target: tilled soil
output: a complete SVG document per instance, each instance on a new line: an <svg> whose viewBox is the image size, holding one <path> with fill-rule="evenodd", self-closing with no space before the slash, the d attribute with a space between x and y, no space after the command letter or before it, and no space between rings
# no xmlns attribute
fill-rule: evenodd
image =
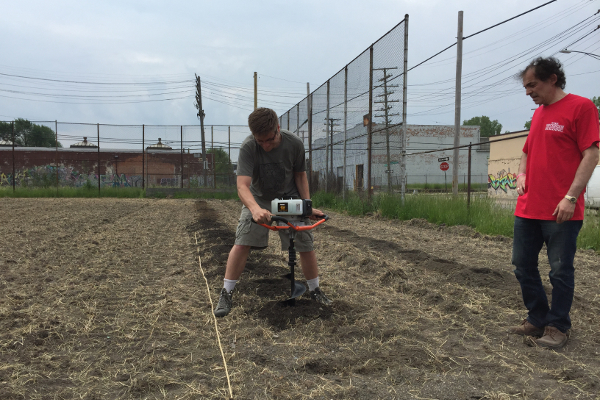
<svg viewBox="0 0 600 400"><path fill-rule="evenodd" d="M278 236L272 232L268 250L252 252L234 295L234 307L230 315L215 322L211 309L216 304L241 207L239 202L214 200L92 199L1 199L0 210L0 399L199 399L220 398L265 399L600 399L600 319L600 256L592 251L579 251L576 257L576 292L572 312L573 327L568 345L559 352L531 346L531 342L506 333L507 326L519 323L526 314L510 261L511 239L481 235L466 227L435 226L422 220L390 221L375 216L358 218L326 211L331 219L315 229L316 249L321 271L321 287L334 302L330 307L320 306L304 295L292 308L281 303L289 294L287 251L281 251ZM539 266L550 296L549 268L542 251ZM298 266L296 277L303 280Z"/></svg>

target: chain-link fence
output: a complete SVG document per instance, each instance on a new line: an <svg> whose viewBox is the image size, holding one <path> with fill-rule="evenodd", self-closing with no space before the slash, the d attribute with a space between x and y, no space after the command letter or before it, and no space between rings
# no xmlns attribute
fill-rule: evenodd
<svg viewBox="0 0 600 400"><path fill-rule="evenodd" d="M235 174L239 147L250 132L247 126L235 125L205 125L205 142L203 147L200 125L115 125L16 120L18 121L0 122L0 187L86 187L90 188L123 187L151 188L156 187L187 188L236 188Z"/></svg>
<svg viewBox="0 0 600 400"><path fill-rule="evenodd" d="M453 146L455 126L406 125L406 60L408 37L408 14L402 21L299 103L280 116L280 125L303 138L307 154L311 192L318 190L345 194L349 190L364 192L369 198L373 191L400 191L403 195L407 189L413 192L420 189L444 191L444 185L448 185L445 172L440 171L440 160L447 161L452 186L452 168L457 168L449 158L448 147ZM473 173L461 173L466 188L469 174L475 188L487 185L487 153L479 146L475 146L480 140L478 127L461 127L459 161L460 166L474 165ZM475 149L472 157L467 147L471 142ZM434 151L438 154L425 154Z"/></svg>
<svg viewBox="0 0 600 400"><path fill-rule="evenodd" d="M392 182L405 175L401 158L403 151L403 130L397 128L402 126L406 109L404 103L408 14L405 19L294 107L281 115L280 120L281 127L295 133L305 141L308 156L310 191L320 190L340 192L350 189L361 191L373 186L372 177L384 175L384 184L391 187Z"/></svg>
<svg viewBox="0 0 600 400"><path fill-rule="evenodd" d="M406 110L408 19L406 14L405 19L296 105L280 116L280 126L294 133L303 140L307 153L309 181L312 192L319 190L346 194L348 190L366 193L369 198L373 191L404 192L419 185L426 186L442 183L441 178L458 166L475 165L472 176L487 176L487 156L479 145L479 127L460 127L460 159L450 161L449 147L454 145L455 126L406 125ZM74 124L53 122L40 122L63 147L29 149L30 143L10 150L5 144L11 137L6 123L0 123L0 139L4 139L4 146L0 142L0 185L38 186L159 187L235 187L235 166L241 143L250 133L247 126L206 126L203 144L200 126ZM466 151L470 142L475 148L473 155Z"/></svg>

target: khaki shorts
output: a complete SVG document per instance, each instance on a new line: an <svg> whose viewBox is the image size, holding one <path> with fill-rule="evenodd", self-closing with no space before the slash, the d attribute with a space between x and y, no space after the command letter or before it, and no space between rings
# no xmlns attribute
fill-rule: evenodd
<svg viewBox="0 0 600 400"><path fill-rule="evenodd" d="M252 249L265 249L268 245L268 237L270 230L251 221L252 215L249 209L245 206L243 206L236 232L235 245L251 246ZM313 245L314 237L312 231L304 231L300 232L296 232L294 240L294 247L297 252L308 252L313 250ZM281 241L281 249L286 252L289 248L289 237L288 230L279 230L279 234ZM270 205L264 209L270 209ZM259 203L259 205L264 206Z"/></svg>

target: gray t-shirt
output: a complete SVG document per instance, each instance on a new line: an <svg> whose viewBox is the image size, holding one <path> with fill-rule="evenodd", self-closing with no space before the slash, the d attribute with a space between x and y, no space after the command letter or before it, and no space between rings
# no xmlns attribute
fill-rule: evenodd
<svg viewBox="0 0 600 400"><path fill-rule="evenodd" d="M251 135L245 139L240 148L237 170L237 176L248 176L252 177L250 189L254 197L266 201L289 196L300 196L294 180L294 173L306 171L304 146L302 140L287 130L281 130L281 142L279 146L269 152L264 151Z"/></svg>

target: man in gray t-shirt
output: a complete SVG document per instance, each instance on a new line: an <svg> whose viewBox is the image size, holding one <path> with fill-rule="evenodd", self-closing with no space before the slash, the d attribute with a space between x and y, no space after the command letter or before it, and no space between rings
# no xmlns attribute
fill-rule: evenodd
<svg viewBox="0 0 600 400"><path fill-rule="evenodd" d="M243 205L236 233L235 243L229 254L223 287L218 304L214 311L215 316L222 317L230 312L232 304L232 292L245 267L248 256L251 249L263 249L267 247L269 229L251 222L252 219L258 223L269 224L271 220L270 203L274 198L293 197L310 200L309 188L306 172L304 145L300 139L291 133L280 129L276 112L267 108L259 108L249 115L249 127L252 133L241 145L237 170L237 181L238 195ZM296 233L295 247L300 255L301 268L307 281L311 297L321 304L328 305L333 302L320 290L316 256L313 247L313 235L309 230ZM288 232L280 231L282 250L287 250L289 245ZM314 208L310 219L317 219L325 214Z"/></svg>
<svg viewBox="0 0 600 400"><path fill-rule="evenodd" d="M254 198L268 202L276 198L282 198L286 196L300 196L293 174L305 172L305 158L303 142L298 137L285 130L280 130L274 139L280 142L278 146L268 151L264 150L261 144L257 143L253 135L245 139L240 148L237 172L238 177L243 176L251 177L250 190Z"/></svg>

